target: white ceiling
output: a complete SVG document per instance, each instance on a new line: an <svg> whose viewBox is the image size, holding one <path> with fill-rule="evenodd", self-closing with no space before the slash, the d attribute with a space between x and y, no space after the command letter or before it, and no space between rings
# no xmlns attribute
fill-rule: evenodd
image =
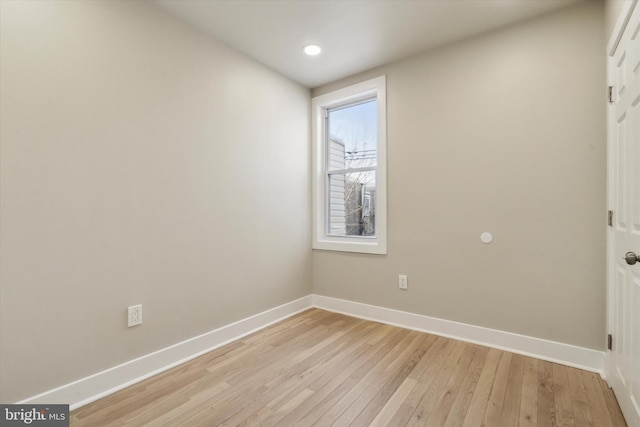
<svg viewBox="0 0 640 427"><path fill-rule="evenodd" d="M581 0L152 0L158 5L227 44L297 82L311 88L441 45L468 37L576 3ZM302 52L302 46L312 43L323 47L322 55L310 58Z"/></svg>

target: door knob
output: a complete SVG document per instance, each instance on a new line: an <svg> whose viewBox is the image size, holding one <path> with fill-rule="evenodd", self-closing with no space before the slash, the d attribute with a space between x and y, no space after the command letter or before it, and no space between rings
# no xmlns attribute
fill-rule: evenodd
<svg viewBox="0 0 640 427"><path fill-rule="evenodd" d="M627 264L632 265L636 264L636 262L640 262L640 256L635 253L631 251L626 253L624 258Z"/></svg>

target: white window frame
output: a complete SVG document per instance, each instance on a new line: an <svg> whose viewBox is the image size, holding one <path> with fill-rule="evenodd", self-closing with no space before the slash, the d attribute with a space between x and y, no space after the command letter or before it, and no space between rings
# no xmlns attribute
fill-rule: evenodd
<svg viewBox="0 0 640 427"><path fill-rule="evenodd" d="M313 232L312 249L377 254L387 254L387 175L386 108L386 76L381 76L313 98L312 103L312 159L313 173L312 192ZM377 101L377 155L376 178L376 237L344 236L329 235L327 231L328 219L328 190L327 155L326 114L329 109L362 101L372 98L374 95Z"/></svg>

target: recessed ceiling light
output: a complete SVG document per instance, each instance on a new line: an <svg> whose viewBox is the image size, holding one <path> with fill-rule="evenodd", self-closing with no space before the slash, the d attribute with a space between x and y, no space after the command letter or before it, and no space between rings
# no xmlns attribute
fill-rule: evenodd
<svg viewBox="0 0 640 427"><path fill-rule="evenodd" d="M315 56L321 53L322 49L320 46L311 44L310 45L306 45L303 49L303 50L307 55L311 56Z"/></svg>

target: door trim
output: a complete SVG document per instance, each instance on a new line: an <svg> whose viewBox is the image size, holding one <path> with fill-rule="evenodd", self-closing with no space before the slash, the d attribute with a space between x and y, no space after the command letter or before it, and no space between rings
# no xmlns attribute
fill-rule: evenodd
<svg viewBox="0 0 640 427"><path fill-rule="evenodd" d="M633 12L639 0L624 2L613 31L608 42L606 54L606 88L614 84L613 76L614 70L613 57ZM615 267L613 241L613 228L609 227L605 219L603 223L607 230L606 241L606 307L607 335L613 333L613 306L614 302L613 288ZM603 100L607 105L607 129L606 133L607 159L607 210L615 209L612 190L614 181L613 158L611 151L613 140L614 104L609 103L604 95ZM610 386L612 363L611 350L605 350L604 355L603 377ZM607 336L603 337L604 348L607 349ZM603 217L608 213L603 212ZM616 337L614 336L614 346Z"/></svg>

